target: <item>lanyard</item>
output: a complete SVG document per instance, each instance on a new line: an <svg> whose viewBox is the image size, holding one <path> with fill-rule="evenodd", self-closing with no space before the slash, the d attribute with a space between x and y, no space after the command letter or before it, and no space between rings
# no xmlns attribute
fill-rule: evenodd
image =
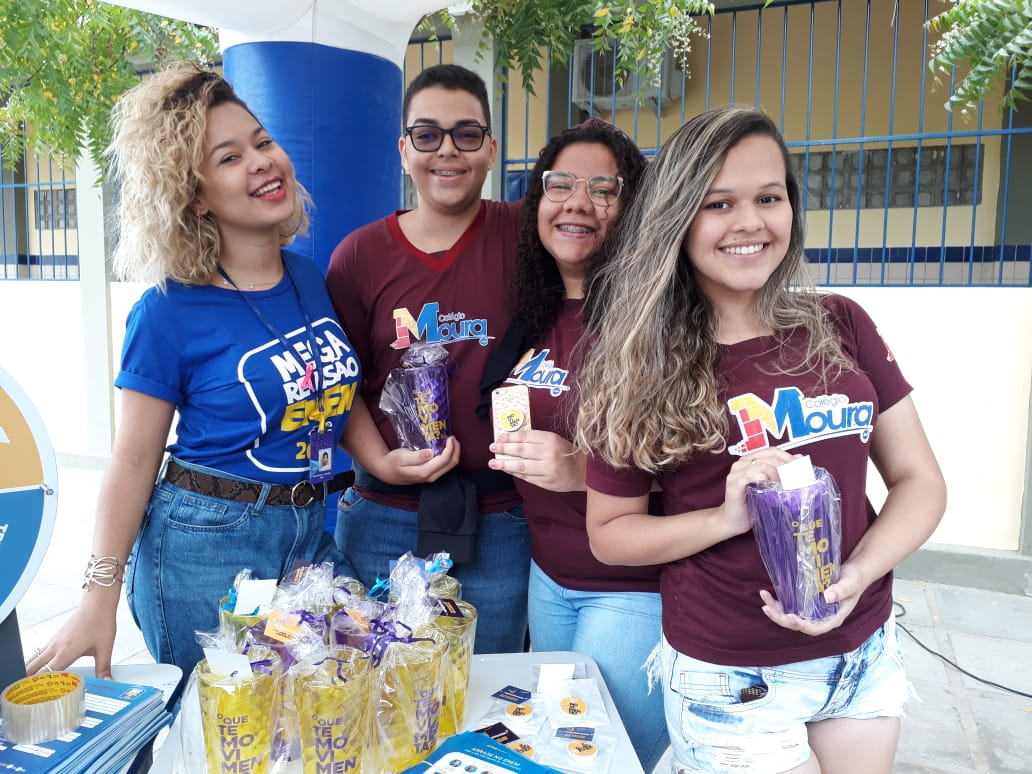
<svg viewBox="0 0 1032 774"><path fill-rule="evenodd" d="M315 362L306 363L305 375L301 385L317 392L316 408L309 412L308 420L318 420L320 432L325 432L326 415L323 384L320 374L316 372L322 364L319 354L315 332L302 298L293 272L288 262L281 258L303 316L308 337L308 342L311 355ZM296 352L281 332L275 328L247 293L243 292L218 262L216 268L219 273L237 292L240 297L244 300L267 330L279 340L287 353Z"/></svg>

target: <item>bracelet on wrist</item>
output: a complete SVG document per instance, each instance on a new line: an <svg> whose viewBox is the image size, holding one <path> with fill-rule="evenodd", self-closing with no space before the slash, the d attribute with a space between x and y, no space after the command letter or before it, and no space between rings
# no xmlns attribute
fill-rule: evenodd
<svg viewBox="0 0 1032 774"><path fill-rule="evenodd" d="M91 555L85 570L82 589L88 591L92 585L110 587L123 581L124 571L124 566L117 557L111 556L98 557Z"/></svg>

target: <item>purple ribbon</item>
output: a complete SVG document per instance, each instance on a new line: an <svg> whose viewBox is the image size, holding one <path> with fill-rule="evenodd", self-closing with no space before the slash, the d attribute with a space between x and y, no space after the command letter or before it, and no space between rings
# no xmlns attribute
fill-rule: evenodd
<svg viewBox="0 0 1032 774"><path fill-rule="evenodd" d="M369 655L370 661L374 667L378 667L382 661L388 647L394 643L434 642L433 638L412 636L412 629L403 623L390 620L374 619L370 621L370 633L367 637L364 649ZM398 626L408 631L407 635L398 634Z"/></svg>
<svg viewBox="0 0 1032 774"><path fill-rule="evenodd" d="M348 680L344 675L342 670L346 662L343 660L330 656L328 656L313 664L315 666L319 666L328 661L333 661L337 663L336 675L338 680L342 683L346 684Z"/></svg>

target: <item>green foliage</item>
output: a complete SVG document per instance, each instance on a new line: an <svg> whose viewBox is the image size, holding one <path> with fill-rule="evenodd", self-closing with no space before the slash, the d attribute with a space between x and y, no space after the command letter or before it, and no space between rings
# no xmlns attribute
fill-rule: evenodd
<svg viewBox="0 0 1032 774"><path fill-rule="evenodd" d="M681 60L690 51L693 37L706 35L695 19L699 14L712 14L715 6L707 0L624 0L623 4L609 0L471 0L468 4L470 11L483 25L482 52L493 42L495 49L495 66L501 69L521 71L523 87L533 93L533 75L543 67L546 54L554 65L566 63L583 28L592 31L596 49L601 50L615 40L619 42L616 69L617 80L621 82L629 75L639 74L641 84L649 84L658 78L665 50L672 49ZM441 22L448 24L449 18L441 16Z"/></svg>
<svg viewBox="0 0 1032 774"><path fill-rule="evenodd" d="M0 0L0 155L4 166L14 166L22 156L26 135L33 151L48 151L69 162L77 158L84 147L97 162L110 137L109 113L118 96L139 81L138 67L160 67L164 62L182 58L211 63L217 53L217 37L213 30L93 0Z"/></svg>
<svg viewBox="0 0 1032 774"><path fill-rule="evenodd" d="M967 73L955 86L945 106L948 111L960 105L962 114L967 114L990 90L999 79L1012 76L1001 106L1012 109L1018 100L1027 100L1032 94L1032 0L950 0L952 7L930 20L927 27L943 35L932 47L929 66L936 75L936 82L950 78L953 70L967 64Z"/></svg>

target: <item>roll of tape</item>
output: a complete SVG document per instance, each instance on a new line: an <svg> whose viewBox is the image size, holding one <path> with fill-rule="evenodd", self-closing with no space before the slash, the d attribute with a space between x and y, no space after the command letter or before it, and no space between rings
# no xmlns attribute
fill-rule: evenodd
<svg viewBox="0 0 1032 774"><path fill-rule="evenodd" d="M53 672L27 677L12 684L0 694L0 712L3 718L4 736L8 741L17 744L33 744L52 740L72 731L81 724L85 716L85 689L82 677L68 672Z"/></svg>

